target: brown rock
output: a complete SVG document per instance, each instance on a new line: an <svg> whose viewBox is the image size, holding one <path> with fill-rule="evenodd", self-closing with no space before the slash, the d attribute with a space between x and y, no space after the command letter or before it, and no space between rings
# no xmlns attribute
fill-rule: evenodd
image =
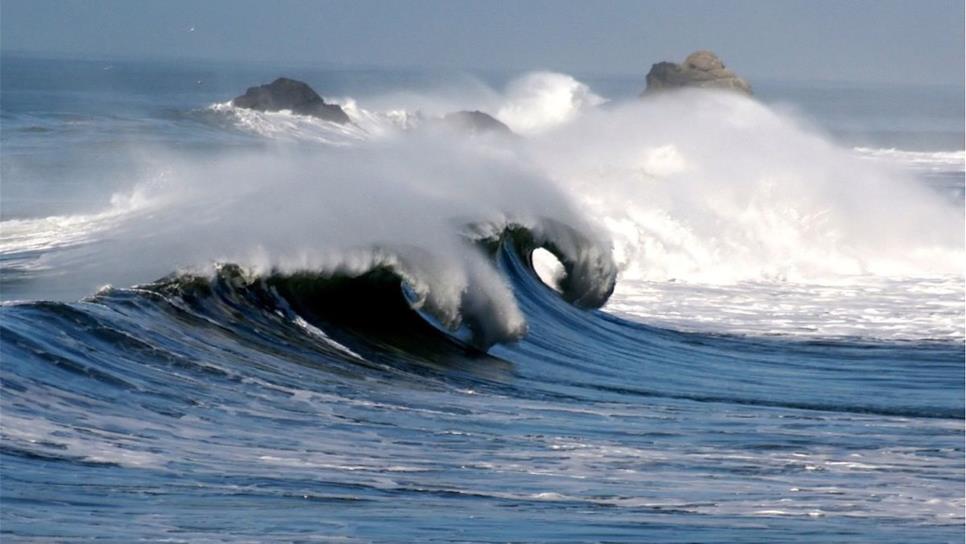
<svg viewBox="0 0 966 544"><path fill-rule="evenodd" d="M712 51L700 50L689 55L682 64L667 62L661 62L654 64L646 77L647 86L642 95L649 94L654 92L689 87L723 89L737 92L748 95L752 95L751 87L747 82L725 67L724 63Z"/></svg>

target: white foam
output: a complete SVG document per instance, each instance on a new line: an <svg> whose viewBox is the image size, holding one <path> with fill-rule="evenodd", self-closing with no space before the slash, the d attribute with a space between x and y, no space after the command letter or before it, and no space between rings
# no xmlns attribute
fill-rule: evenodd
<svg viewBox="0 0 966 544"><path fill-rule="evenodd" d="M346 111L352 122L347 124L341 124L305 115L295 114L287 110L272 112L263 112L232 106L230 102L209 105L209 111L224 116L236 129L264 137L279 140L296 140L311 141L331 145L349 145L369 139L376 135L381 135L391 130L395 119L389 114L381 116L375 115L353 106Z"/></svg>
<svg viewBox="0 0 966 544"><path fill-rule="evenodd" d="M765 281L720 285L683 282L621 280L606 309L624 317L659 326L688 331L730 333L756 336L785 335L825 338L854 338L900 340L924 339L962 341L966 335L963 324L965 320L963 279L952 275L944 278L891 278L864 276L835 284Z"/></svg>
<svg viewBox="0 0 966 544"><path fill-rule="evenodd" d="M573 120L580 112L601 104L604 100L595 94L584 84L565 74L549 72L534 72L512 81L507 89L503 105L495 116L517 133L530 135L540 133Z"/></svg>
<svg viewBox="0 0 966 544"><path fill-rule="evenodd" d="M861 157L868 159L890 162L904 166L912 167L935 172L966 172L966 150L936 151L912 151L893 148L879 148L857 147L853 150Z"/></svg>
<svg viewBox="0 0 966 544"><path fill-rule="evenodd" d="M863 160L756 101L736 95L695 91L658 96L582 115L551 133L536 136L530 141L529 158L581 200L588 214L601 220L612 234L623 279L688 281L715 284L765 280L808 281L864 275L899 277L961 275L964 261L962 212L907 174L888 165Z"/></svg>

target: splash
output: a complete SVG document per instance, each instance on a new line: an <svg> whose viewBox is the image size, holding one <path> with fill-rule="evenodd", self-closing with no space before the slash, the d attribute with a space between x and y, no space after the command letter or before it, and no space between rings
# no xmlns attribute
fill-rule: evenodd
<svg viewBox="0 0 966 544"><path fill-rule="evenodd" d="M453 139L451 135L428 131L370 141L367 146L341 147L270 146L201 159L172 155L159 161L167 165L168 181L144 197L152 213L123 214L120 209L106 215L113 220L106 229L101 215L70 217L70 225L82 226L71 250L44 256L51 282L62 281L57 277L67 269L83 294L102 284L128 285L152 280L175 270L211 273L218 263L236 263L255 276L305 273L355 275L379 268L389 268L408 285L414 308L427 311L451 330L472 322L480 346L518 339L527 328L507 284L477 241L500 236L507 229L523 228L571 264L573 301L600 306L612 288L616 270L611 263L608 240L573 208L568 198L538 173L470 139ZM29 252L50 233L33 235L7 244L8 254Z"/></svg>
<svg viewBox="0 0 966 544"><path fill-rule="evenodd" d="M742 96L702 91L672 93L624 102L606 102L569 75L538 72L511 81L502 92L471 86L476 97L522 138L478 137L427 122L456 104L452 91L440 97L402 93L367 100L339 99L354 123L342 126L284 112L259 113L217 104L205 110L212 122L272 143L241 151L227 148L203 159L160 149L145 153L164 166L165 182L135 188L137 207L119 202L103 214L4 223L2 247L8 270L50 270L52 279L68 272L77 297L107 282L122 285L149 281L175 270L205 270L220 262L238 263L254 274L363 271L387 265L411 285L414 307L429 309L444 325L459 327L468 308L497 316L487 320L486 342L518 338L527 329L510 290L474 240L522 227L560 261L547 280L581 306L603 305L613 288L614 262L626 284L670 281L719 286L770 282L768 292L782 282L838 284L865 277L961 277L964 263L962 211L889 162L863 159L873 153L842 148L804 122ZM958 168L962 153L931 156ZM379 108L401 96L405 104Z"/></svg>
<svg viewBox="0 0 966 544"><path fill-rule="evenodd" d="M870 274L885 276L930 276L961 273L964 264L962 211L900 170L862 159L795 120L750 99L729 94L696 91L670 94L601 109L576 118L573 122L530 140L526 155L553 179L579 197L585 210L605 223L615 242L615 255L626 279L698 281L717 284L766 279L804 281Z"/></svg>
<svg viewBox="0 0 966 544"><path fill-rule="evenodd" d="M581 112L599 105L605 100L593 93L588 86L567 75L549 72L535 72L511 82L507 89L504 101L496 116L516 132L529 135L538 134L554 127L574 120Z"/></svg>

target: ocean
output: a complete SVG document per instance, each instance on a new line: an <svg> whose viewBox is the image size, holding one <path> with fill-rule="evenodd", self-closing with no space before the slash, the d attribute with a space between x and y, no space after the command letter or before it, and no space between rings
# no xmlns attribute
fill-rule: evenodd
<svg viewBox="0 0 966 544"><path fill-rule="evenodd" d="M5 54L0 62L0 528L3 541L80 542L961 542L964 528L964 173L966 169L963 87L751 80L755 98L697 90L639 97L645 77L551 72L504 73L226 63L49 59ZM281 75L306 81L352 120L342 125L285 112L263 113L232 107L231 98ZM465 131L441 121L445 113L481 109L508 126L512 134Z"/></svg>

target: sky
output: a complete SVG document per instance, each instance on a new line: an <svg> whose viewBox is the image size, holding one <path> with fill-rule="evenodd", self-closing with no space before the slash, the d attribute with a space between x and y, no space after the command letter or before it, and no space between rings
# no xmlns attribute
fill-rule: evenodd
<svg viewBox="0 0 966 544"><path fill-rule="evenodd" d="M545 69L587 74L644 74L655 61L681 60L693 50L710 48L741 75L762 79L916 83L964 85L964 9L963 0L663 0L611 1L595 0L472 1L146 0L0 0L0 48L3 52L81 58L193 59L319 65L332 63L349 66L515 71Z"/></svg>

